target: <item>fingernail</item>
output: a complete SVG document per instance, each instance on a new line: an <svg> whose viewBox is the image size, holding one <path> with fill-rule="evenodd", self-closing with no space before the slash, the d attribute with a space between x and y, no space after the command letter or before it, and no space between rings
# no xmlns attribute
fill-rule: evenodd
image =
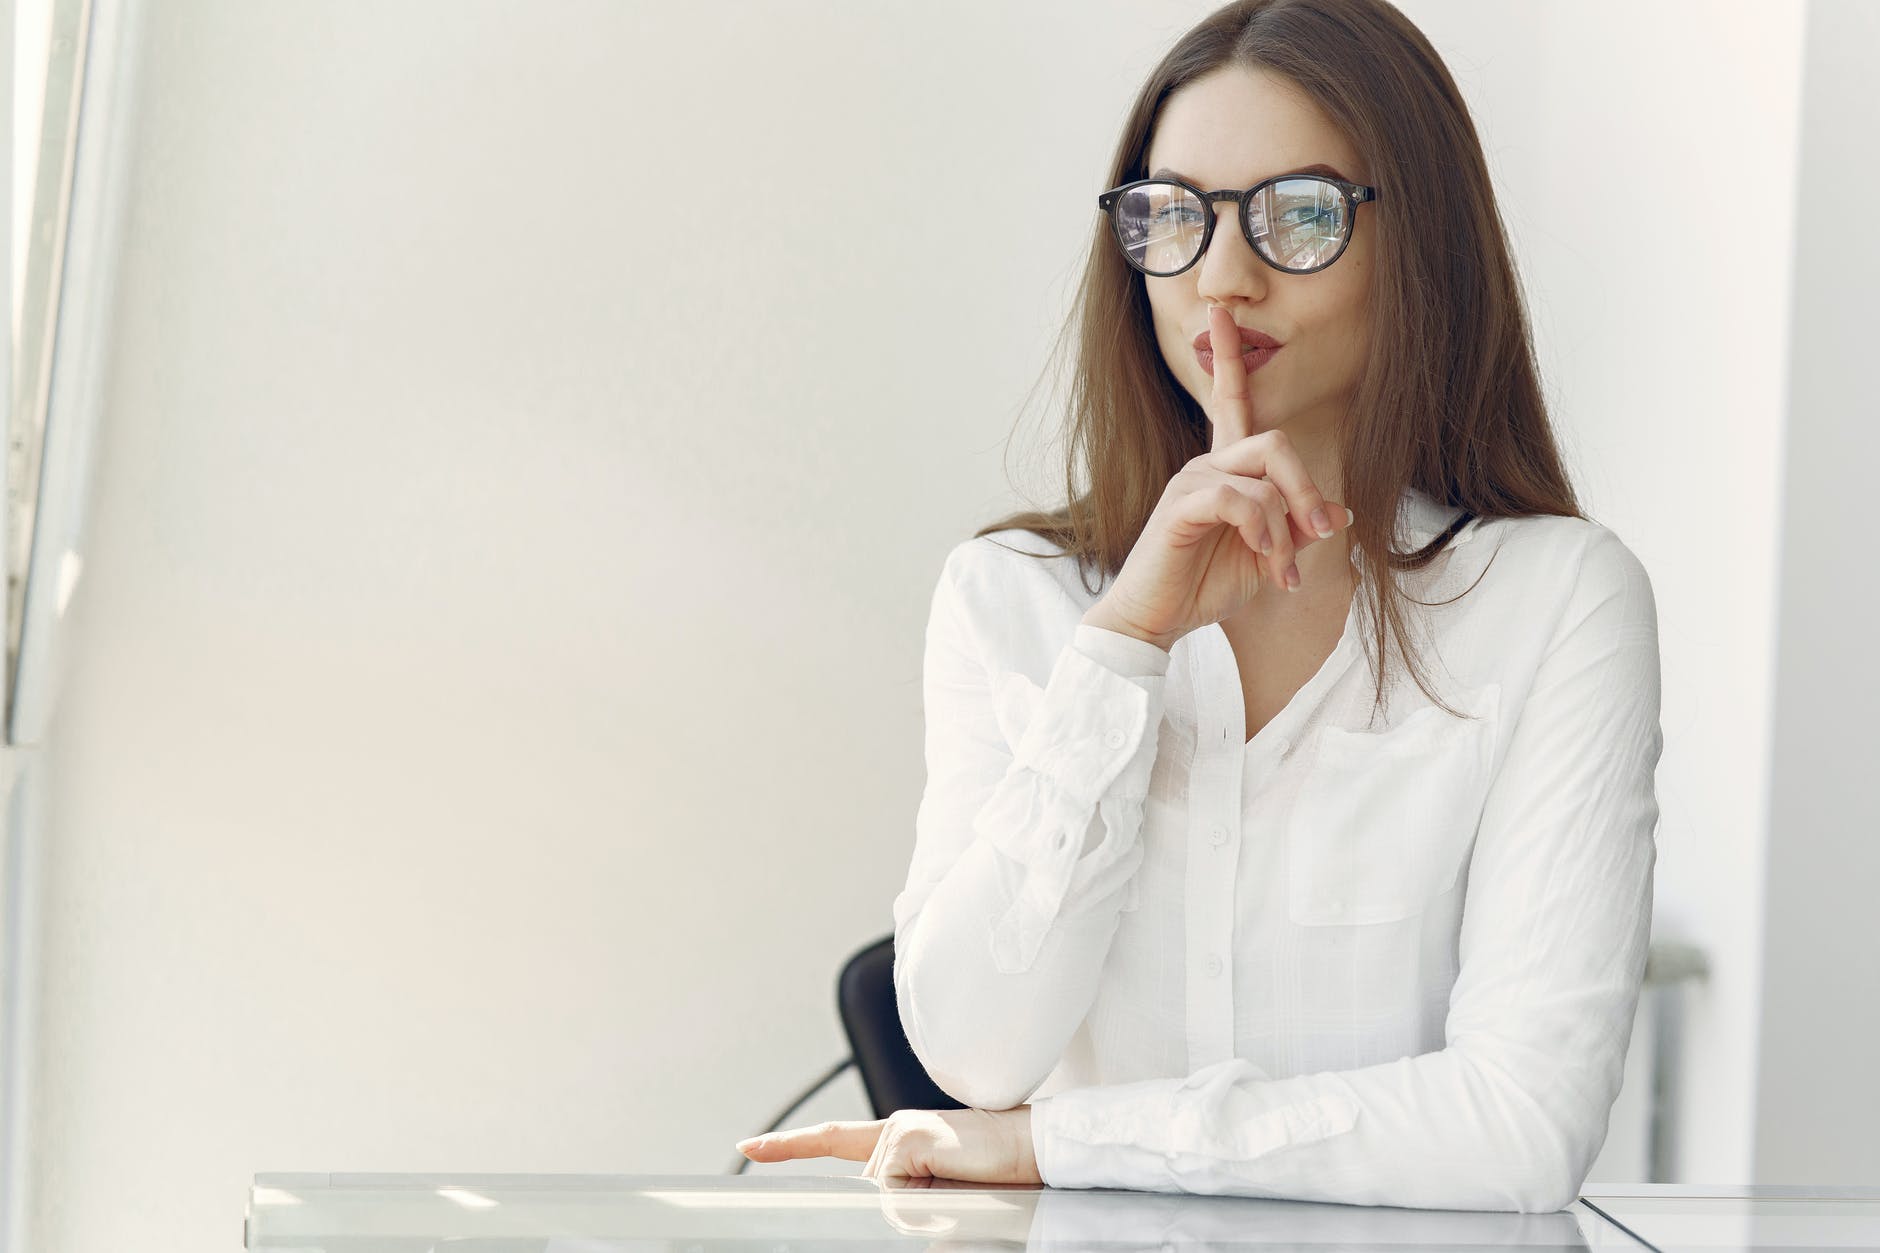
<svg viewBox="0 0 1880 1253"><path fill-rule="evenodd" d="M1302 577L1296 564L1289 566L1286 576L1286 585L1289 591L1298 589L1302 581Z"/></svg>
<svg viewBox="0 0 1880 1253"><path fill-rule="evenodd" d="M1354 524L1355 517L1347 506L1347 521L1345 525L1348 528Z"/></svg>
<svg viewBox="0 0 1880 1253"><path fill-rule="evenodd" d="M1314 509L1311 515L1311 521L1317 533L1320 538L1330 538L1334 533L1326 511L1322 506Z"/></svg>

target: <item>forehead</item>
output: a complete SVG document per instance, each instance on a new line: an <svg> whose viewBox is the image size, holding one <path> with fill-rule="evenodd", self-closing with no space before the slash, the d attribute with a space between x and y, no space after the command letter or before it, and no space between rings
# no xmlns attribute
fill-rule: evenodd
<svg viewBox="0 0 1880 1253"><path fill-rule="evenodd" d="M1193 80L1174 92L1163 104L1147 155L1148 169L1169 168L1206 189L1249 186L1266 177L1320 163L1335 167L1349 180L1366 182L1355 151L1344 133L1290 81L1266 70L1230 65Z"/></svg>

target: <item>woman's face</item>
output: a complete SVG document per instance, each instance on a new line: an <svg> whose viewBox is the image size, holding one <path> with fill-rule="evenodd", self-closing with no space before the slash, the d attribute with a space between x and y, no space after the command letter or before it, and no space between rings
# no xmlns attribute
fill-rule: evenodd
<svg viewBox="0 0 1880 1253"><path fill-rule="evenodd" d="M1222 305L1239 325L1268 333L1282 346L1247 380L1256 433L1282 426L1316 472L1335 477L1332 433L1356 386L1368 344L1369 290L1375 232L1371 204L1357 210L1349 243L1333 265L1312 274L1294 275L1275 270L1256 255L1238 225L1234 203L1220 203L1209 249L1190 269L1172 277L1144 276L1158 344L1170 371L1214 420L1213 378L1195 354L1194 338L1207 329L1209 305ZM1232 65L1185 84L1165 102L1148 151L1149 174L1174 173L1203 190L1244 189L1267 177L1325 164L1346 180L1370 186L1367 171L1342 132L1287 80L1268 72Z"/></svg>

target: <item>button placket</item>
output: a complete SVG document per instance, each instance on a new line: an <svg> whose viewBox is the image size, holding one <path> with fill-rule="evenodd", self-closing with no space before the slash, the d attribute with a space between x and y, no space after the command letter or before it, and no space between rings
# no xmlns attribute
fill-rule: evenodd
<svg viewBox="0 0 1880 1253"><path fill-rule="evenodd" d="M1195 647L1186 656L1197 729L1195 755L1190 768L1189 813L1186 828L1188 854L1184 889L1185 1029L1190 1074L1235 1056L1231 965L1246 760L1244 729L1236 662L1219 624L1184 638Z"/></svg>

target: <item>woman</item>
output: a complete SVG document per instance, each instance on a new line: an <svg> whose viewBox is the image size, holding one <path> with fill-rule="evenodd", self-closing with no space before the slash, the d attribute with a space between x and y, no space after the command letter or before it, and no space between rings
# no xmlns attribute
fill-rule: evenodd
<svg viewBox="0 0 1880 1253"><path fill-rule="evenodd" d="M1384 0L1246 0L1221 9L1181 38L1138 95L1114 162L1083 286L1072 452L1091 486L1062 511L1004 519L950 553L933 599L926 649L927 778L908 883L894 904L899 1014L915 1052L939 1086L971 1107L791 1131L744 1149L757 1161L830 1154L868 1162L865 1173L1247 1195L1409 1207L1549 1211L1570 1205L1601 1146L1620 1082L1648 946L1660 736L1655 604L1646 571L1611 531L1580 516L1550 431L1508 249L1475 130L1451 77L1423 36Z"/></svg>

